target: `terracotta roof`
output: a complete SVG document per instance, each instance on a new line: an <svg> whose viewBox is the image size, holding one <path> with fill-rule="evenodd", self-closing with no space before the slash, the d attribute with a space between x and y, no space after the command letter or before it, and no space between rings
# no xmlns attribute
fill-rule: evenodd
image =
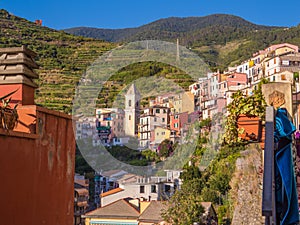
<svg viewBox="0 0 300 225"><path fill-rule="evenodd" d="M87 189L83 188L77 188L73 189L79 194L79 196L85 195L83 196L88 195L89 195L89 191Z"/></svg>
<svg viewBox="0 0 300 225"><path fill-rule="evenodd" d="M125 190L121 188L116 188L114 189L113 189L109 191L105 192L101 194L100 193L100 197L104 197L120 192Z"/></svg>
<svg viewBox="0 0 300 225"><path fill-rule="evenodd" d="M162 221L164 221L161 215L163 211L166 207L162 201L151 201L151 203L149 205L143 212L140 216L139 219L140 222L147 222L158 223Z"/></svg>
<svg viewBox="0 0 300 225"><path fill-rule="evenodd" d="M87 201L82 201L84 202L77 202L77 206L82 207L87 207L88 205Z"/></svg>
<svg viewBox="0 0 300 225"><path fill-rule="evenodd" d="M130 219L128 218L137 219L139 216L139 211L138 211L124 199L121 199L117 201L92 211L84 215L83 217L88 218L92 218L90 217L97 218L123 218Z"/></svg>

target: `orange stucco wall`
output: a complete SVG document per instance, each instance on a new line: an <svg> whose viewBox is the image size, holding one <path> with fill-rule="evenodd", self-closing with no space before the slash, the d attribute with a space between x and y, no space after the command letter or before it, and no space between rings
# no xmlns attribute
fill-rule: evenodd
<svg viewBox="0 0 300 225"><path fill-rule="evenodd" d="M7 84L3 85L0 85L1 92L1 96L3 96L10 93L14 91L17 91L11 96L12 98L12 100L10 105L13 107L16 104L29 105L33 105L34 103L34 94L35 88L31 87L27 85L21 84Z"/></svg>
<svg viewBox="0 0 300 225"><path fill-rule="evenodd" d="M0 189L1 199L0 210L1 220L0 224L10 225L29 224L58 225L73 225L74 177L75 138L74 137L71 117L60 113L34 106L27 108L27 109L27 119L23 119L26 113L24 110L22 117L22 108L19 109L20 119L28 122L28 118L32 118L32 122L35 124L34 129L23 130L26 132L20 132L21 125L19 125L19 132L15 131L7 131L0 129L0 176L1 182Z"/></svg>

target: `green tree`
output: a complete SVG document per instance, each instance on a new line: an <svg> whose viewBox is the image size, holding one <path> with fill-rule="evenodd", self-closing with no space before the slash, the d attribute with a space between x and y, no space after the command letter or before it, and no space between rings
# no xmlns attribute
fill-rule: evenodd
<svg viewBox="0 0 300 225"><path fill-rule="evenodd" d="M183 184L181 189L176 191L174 195L172 196L167 204L168 208L164 211L162 215L165 220L171 223L181 225L190 225L196 222L201 222L202 216L204 212L204 208L201 204L202 200L200 194L202 187L202 183L200 179L194 179L189 182L185 184Z"/></svg>
<svg viewBox="0 0 300 225"><path fill-rule="evenodd" d="M190 165L192 166L187 166L181 174L180 177L183 181L185 183L189 183L191 180L196 179L200 179L201 177L201 173L198 167L194 165Z"/></svg>
<svg viewBox="0 0 300 225"><path fill-rule="evenodd" d="M161 157L165 157L163 158L170 156L170 155L173 151L173 145L172 141L168 140L170 139L166 139L160 143L157 150L158 150L158 155Z"/></svg>

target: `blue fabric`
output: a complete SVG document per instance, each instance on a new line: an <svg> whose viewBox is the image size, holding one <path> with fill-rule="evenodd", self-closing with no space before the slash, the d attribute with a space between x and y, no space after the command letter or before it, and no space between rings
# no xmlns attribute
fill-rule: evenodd
<svg viewBox="0 0 300 225"><path fill-rule="evenodd" d="M296 224L299 220L298 197L297 193L295 176L294 171L294 165L292 155L292 134L296 131L295 127L288 118L287 115L286 110L279 108L276 114L276 126L274 134L274 140L277 144L279 148L275 155L276 197L276 204L277 214L280 215L280 225L287 225Z"/></svg>

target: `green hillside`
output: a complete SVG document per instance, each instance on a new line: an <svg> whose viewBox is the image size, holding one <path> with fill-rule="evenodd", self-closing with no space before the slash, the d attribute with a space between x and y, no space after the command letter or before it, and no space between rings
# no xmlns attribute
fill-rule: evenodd
<svg viewBox="0 0 300 225"><path fill-rule="evenodd" d="M0 10L0 47L13 47L25 45L38 54L36 61L40 67L37 71L40 76L38 82L39 88L36 92L36 103L44 106L48 108L67 112L71 112L71 105L76 84L88 65L89 65L102 53L115 47L116 45L104 41L80 37L68 34L62 31L58 31L37 25L24 19L11 15L6 10Z"/></svg>

